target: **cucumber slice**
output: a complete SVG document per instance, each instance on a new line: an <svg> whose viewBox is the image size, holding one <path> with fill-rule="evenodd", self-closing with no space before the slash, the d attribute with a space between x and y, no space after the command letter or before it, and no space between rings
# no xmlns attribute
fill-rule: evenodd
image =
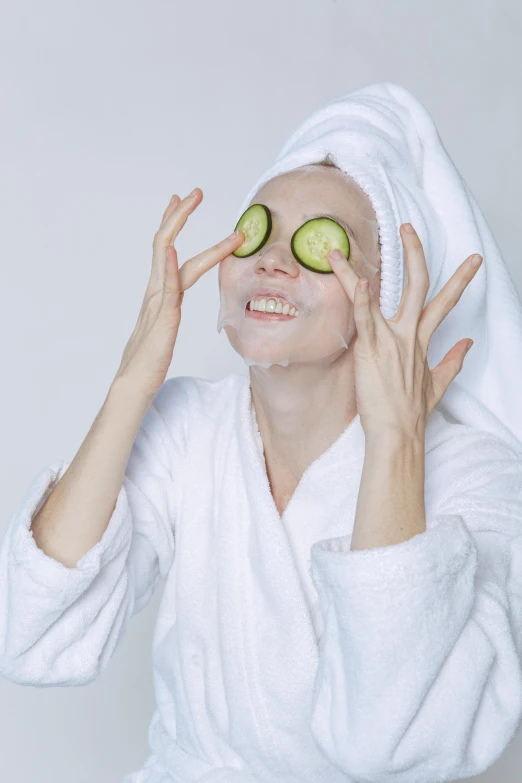
<svg viewBox="0 0 522 783"><path fill-rule="evenodd" d="M303 224L294 234L291 241L291 249L294 256L299 263L306 268L319 273L334 273L327 259L327 255L332 249L337 248L348 258L350 254L350 242L347 234L343 227L330 218L323 217L312 219Z"/></svg>
<svg viewBox="0 0 522 783"><path fill-rule="evenodd" d="M245 236L245 240L232 254L238 257L246 257L255 253L263 247L267 241L272 229L272 219L270 211L264 204L253 204L245 210L235 227L235 230L242 230Z"/></svg>

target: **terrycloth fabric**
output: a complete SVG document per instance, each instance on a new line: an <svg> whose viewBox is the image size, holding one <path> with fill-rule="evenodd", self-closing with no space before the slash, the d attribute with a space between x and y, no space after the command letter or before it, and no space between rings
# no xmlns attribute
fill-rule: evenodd
<svg viewBox="0 0 522 783"><path fill-rule="evenodd" d="M349 551L364 454L364 435L358 415L332 445L307 468L281 519L270 491L248 377L233 374L217 382L181 376L167 380L155 396L136 437L113 515L101 540L70 569L39 551L29 530L32 517L68 464L60 461L40 471L11 521L0 550L0 673L13 682L41 686L84 684L96 679L113 654L133 616L145 606L161 576L167 576L153 640L154 676L157 705L149 730L150 755L140 771L125 776L124 783L430 783L477 775L496 761L516 733L522 713L522 455L496 436L447 421L437 408L431 415L426 432L426 531L398 545Z"/></svg>
<svg viewBox="0 0 522 783"><path fill-rule="evenodd" d="M433 120L424 106L407 90L396 84L385 82L368 85L340 96L315 111L299 125L282 147L274 163L254 184L239 209L238 219L264 183L278 175L309 163L317 162L330 152L336 164L356 181L369 198L375 210L381 243L381 280L380 305L383 316L388 319L396 314L405 282L404 254L399 228L402 223L410 221L419 235L425 252L430 281L426 304L437 294L467 257L476 252L483 256L482 265L458 303L434 332L429 345L428 363L432 370L461 338L469 337L475 342L465 359L463 368L445 393L444 408L455 420L496 435L517 448L516 438L522 443L522 406L518 400L522 383L522 303L495 240L475 199L445 150Z"/></svg>

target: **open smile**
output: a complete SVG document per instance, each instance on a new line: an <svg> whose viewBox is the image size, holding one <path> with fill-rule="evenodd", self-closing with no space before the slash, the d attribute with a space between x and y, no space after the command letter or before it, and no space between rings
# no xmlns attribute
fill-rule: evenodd
<svg viewBox="0 0 522 783"><path fill-rule="evenodd" d="M281 313L257 311L258 310L251 311L249 308L249 303L246 304L245 311L245 315L247 318L251 318L264 321L282 321L295 320L297 316L293 315L285 315Z"/></svg>

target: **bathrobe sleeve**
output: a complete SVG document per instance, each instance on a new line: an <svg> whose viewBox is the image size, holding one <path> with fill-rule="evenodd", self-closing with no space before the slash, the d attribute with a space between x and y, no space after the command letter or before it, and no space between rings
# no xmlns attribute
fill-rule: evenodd
<svg viewBox="0 0 522 783"><path fill-rule="evenodd" d="M489 435L486 444L471 435L467 443L444 448L432 468L440 494L439 502L427 514L427 530L400 544L350 552L351 535L316 542L311 549L311 573L318 592L324 623L313 699L312 730L320 749L340 770L360 783L436 783L479 775L497 760L514 737L522 716L522 456Z"/></svg>
<svg viewBox="0 0 522 783"><path fill-rule="evenodd" d="M173 378L166 381L156 394L144 416L134 442L112 516L102 537L73 567L67 567L38 548L29 528L33 518L70 463L61 461L44 468L35 478L10 522L0 548L0 674L15 683L40 686L82 685L97 679L121 640L131 617L143 609L150 599L158 582L168 571L173 560L177 489L180 485L187 424L186 378Z"/></svg>

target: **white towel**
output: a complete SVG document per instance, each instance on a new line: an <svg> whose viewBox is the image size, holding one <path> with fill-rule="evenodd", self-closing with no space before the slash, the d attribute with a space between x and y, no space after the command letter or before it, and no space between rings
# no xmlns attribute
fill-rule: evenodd
<svg viewBox="0 0 522 783"><path fill-rule="evenodd" d="M277 175L320 160L329 152L339 167L353 178L367 194L376 212L381 243L381 274L380 307L384 317L389 318L396 314L405 281L404 253L399 228L403 222L412 222L424 247L430 280L426 304L439 292L463 261L476 251L485 259L458 303L434 332L429 345L428 364L433 369L458 340L467 337L475 340L461 371L445 393L440 407L457 420L499 436L516 448L522 443L522 408L519 397L522 386L522 305L510 274L479 206L445 150L433 120L424 106L403 87L388 82L369 85L340 96L315 111L297 127L280 151L275 162L251 188L238 213L238 219L262 185Z"/></svg>

